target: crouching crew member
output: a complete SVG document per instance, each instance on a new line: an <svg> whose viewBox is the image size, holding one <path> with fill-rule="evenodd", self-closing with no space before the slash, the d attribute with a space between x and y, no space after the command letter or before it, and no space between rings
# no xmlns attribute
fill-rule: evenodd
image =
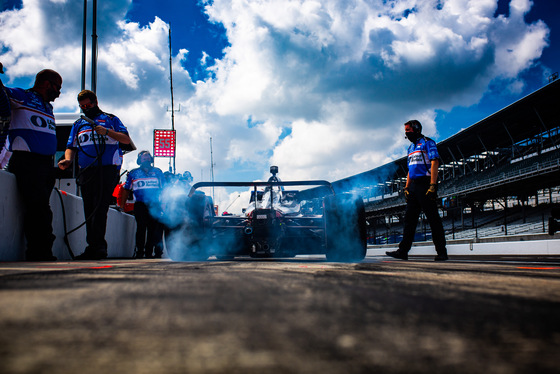
<svg viewBox="0 0 560 374"><path fill-rule="evenodd" d="M154 253L156 258L161 258L162 254L162 239L163 227L160 221L162 213L160 201L160 197L164 182L164 177L163 173L160 169L153 166L153 158L149 151L142 151L138 154L137 163L140 167L132 170L128 175L126 180L120 201L125 202L131 191L134 195L135 200L134 207L134 213L137 224L135 258L152 258Z"/></svg>
<svg viewBox="0 0 560 374"><path fill-rule="evenodd" d="M78 95L78 102L86 117L95 123L91 123L83 118L76 121L72 126L65 153L65 159L60 161L58 165L63 170L68 168L77 154L80 169L77 182L80 185L86 221L86 240L88 245L83 253L75 258L78 260L99 260L107 257L107 243L105 239L107 216L108 210L112 200L112 193L119 179L119 170L122 163L122 152L118 143L129 144L131 142L127 130L118 117L101 111L99 107L96 94L88 90L83 90Z"/></svg>
<svg viewBox="0 0 560 374"><path fill-rule="evenodd" d="M17 188L20 196L23 208L23 230L27 242L26 253L26 261L55 261L56 257L52 254L52 248L55 238L52 226L53 214L49 204L50 198L55 182L53 160L57 145L55 120L51 103L60 95L62 79L58 73L52 70L47 69L41 71L36 75L34 86L29 89L4 87L0 80L0 116L3 123L0 133L0 149L5 146L6 135L9 142L9 151L13 152L8 164L7 170L15 175ZM11 123L8 120L11 114Z"/></svg>
<svg viewBox="0 0 560 374"><path fill-rule="evenodd" d="M420 212L424 212L429 222L432 232L432 238L437 254L434 261L444 261L448 259L445 236L441 219L438 212L437 203L437 184L439 161L439 156L435 142L421 134L422 127L419 121L412 120L405 123L405 135L412 143L408 149L408 172L406 185L404 189L405 197L407 202L405 214L403 238L399 245L399 250L386 252L388 256L404 260L408 260L408 253L413 243Z"/></svg>

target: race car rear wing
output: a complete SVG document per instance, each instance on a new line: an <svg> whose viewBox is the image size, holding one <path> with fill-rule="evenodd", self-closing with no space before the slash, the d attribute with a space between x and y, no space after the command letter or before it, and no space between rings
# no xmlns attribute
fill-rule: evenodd
<svg viewBox="0 0 560 374"><path fill-rule="evenodd" d="M300 186L314 186L321 187L302 191L299 193L305 195L307 191L313 191L313 196L306 196L306 198L318 197L328 195L334 195L335 193L333 188L330 182L323 180L311 180L309 181L274 181L240 182L199 182L193 185L189 193L189 197L196 193L196 189L207 187L252 187L256 190L257 187L269 187Z"/></svg>

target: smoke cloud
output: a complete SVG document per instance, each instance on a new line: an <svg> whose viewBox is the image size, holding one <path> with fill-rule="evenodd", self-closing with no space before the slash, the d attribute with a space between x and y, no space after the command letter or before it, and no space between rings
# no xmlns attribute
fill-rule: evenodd
<svg viewBox="0 0 560 374"><path fill-rule="evenodd" d="M165 240L169 255L175 261L200 261L214 255L219 259L228 259L238 255L256 257L292 257L298 254L327 254L327 259L333 261L359 261L365 256L366 230L364 205L361 197L346 193L334 195L332 189L326 186L305 189L276 187L270 188L263 186L241 193L237 192L229 193L230 197L236 195L234 202L243 196L248 198L243 201L244 208L240 214L226 213L215 215L211 187L194 191L189 198L184 193L171 187L164 197L171 214L166 218L173 226Z"/></svg>

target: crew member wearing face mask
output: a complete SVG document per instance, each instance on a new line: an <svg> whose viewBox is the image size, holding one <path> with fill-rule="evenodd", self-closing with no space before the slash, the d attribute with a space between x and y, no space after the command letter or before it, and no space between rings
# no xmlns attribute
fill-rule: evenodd
<svg viewBox="0 0 560 374"><path fill-rule="evenodd" d="M160 221L162 213L160 201L160 196L164 182L164 177L163 173L160 169L153 166L153 159L151 155L148 151L142 151L138 154L137 163L140 167L132 170L128 175L125 183L121 200L124 209L124 203L131 191L134 195L135 200L134 207L134 213L137 225L135 258L151 258L155 255L156 258L161 258L162 254L162 239L163 227Z"/></svg>
<svg viewBox="0 0 560 374"><path fill-rule="evenodd" d="M86 240L88 244L84 252L75 258L79 260L95 260L107 258L107 243L105 238L107 215L112 198L112 193L118 181L120 167L122 163L122 152L118 143L129 144L131 141L127 130L118 117L104 112L99 108L96 94L88 90L82 90L78 95L78 103L84 114L93 124L82 118L78 119L72 126L65 153L65 158L58 163L59 168L63 170L69 167L77 153L79 167L78 182L80 186L86 220Z"/></svg>
<svg viewBox="0 0 560 374"><path fill-rule="evenodd" d="M439 156L435 141L422 135L422 127L419 121L411 120L405 123L405 135L412 143L408 149L408 169L407 180L404 191L407 204L405 214L403 238L399 245L399 249L395 251L389 251L385 254L398 259L407 260L409 252L413 242L420 213L424 212L429 222L432 232L432 238L437 254L434 261L444 261L448 259L445 236L441 219L438 212L437 203L437 184L439 161Z"/></svg>

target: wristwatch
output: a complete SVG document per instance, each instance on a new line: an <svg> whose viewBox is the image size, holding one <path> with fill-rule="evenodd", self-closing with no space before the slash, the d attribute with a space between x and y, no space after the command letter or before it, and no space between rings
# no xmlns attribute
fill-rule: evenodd
<svg viewBox="0 0 560 374"><path fill-rule="evenodd" d="M108 136L109 132L109 129L106 129L106 134L104 135Z"/></svg>

